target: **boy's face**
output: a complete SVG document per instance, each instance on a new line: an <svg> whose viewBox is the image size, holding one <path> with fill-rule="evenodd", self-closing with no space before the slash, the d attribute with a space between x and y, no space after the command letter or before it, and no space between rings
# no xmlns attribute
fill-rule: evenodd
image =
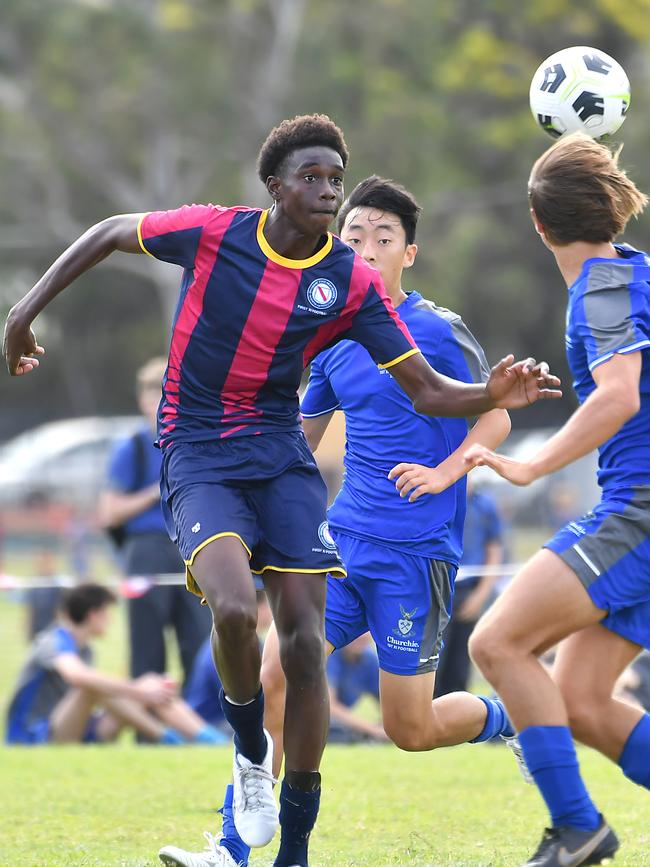
<svg viewBox="0 0 650 867"><path fill-rule="evenodd" d="M393 213L366 206L361 206L351 210L348 214L341 232L341 239L350 246L371 265L378 270L388 291L400 289L402 270L412 265L417 252L417 244L407 244L405 231L399 217Z"/></svg>
<svg viewBox="0 0 650 867"><path fill-rule="evenodd" d="M340 209L344 194L344 167L340 156L335 150L325 147L314 146L295 150L286 159L280 176L269 180L268 187L274 199L281 204L282 210L300 231L307 235L321 234L326 231Z"/></svg>
<svg viewBox="0 0 650 867"><path fill-rule="evenodd" d="M102 607L91 611L90 610L86 623L89 635L93 637L101 637L105 635L109 627L111 613L109 604Z"/></svg>

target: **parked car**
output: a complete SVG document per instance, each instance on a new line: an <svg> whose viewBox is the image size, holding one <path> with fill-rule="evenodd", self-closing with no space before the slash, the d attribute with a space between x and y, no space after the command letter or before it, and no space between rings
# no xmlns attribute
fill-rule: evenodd
<svg viewBox="0 0 650 867"><path fill-rule="evenodd" d="M512 523L517 525L540 526L557 529L565 523L586 513L600 500L600 492L596 479L598 453L594 451L576 462L552 474L539 479L528 486L520 487L511 484L486 467L479 467L473 471L474 483L491 491ZM555 432L556 428L538 428L514 432L497 451L514 459L523 460L534 455Z"/></svg>
<svg viewBox="0 0 650 867"><path fill-rule="evenodd" d="M83 506L93 504L104 482L107 460L116 438L131 435L142 423L140 416L113 416L109 417L85 417L47 423L17 436L0 447L0 506L22 506L33 503L64 502Z"/></svg>

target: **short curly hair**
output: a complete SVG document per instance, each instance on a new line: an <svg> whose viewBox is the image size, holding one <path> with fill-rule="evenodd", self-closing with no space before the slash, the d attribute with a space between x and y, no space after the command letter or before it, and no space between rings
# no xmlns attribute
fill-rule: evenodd
<svg viewBox="0 0 650 867"><path fill-rule="evenodd" d="M349 154L342 131L327 115L319 114L297 116L283 121L269 133L259 152L257 162L258 176L264 184L269 176L277 176L284 160L295 150L311 146L321 146L333 149L340 155L344 168L347 164Z"/></svg>

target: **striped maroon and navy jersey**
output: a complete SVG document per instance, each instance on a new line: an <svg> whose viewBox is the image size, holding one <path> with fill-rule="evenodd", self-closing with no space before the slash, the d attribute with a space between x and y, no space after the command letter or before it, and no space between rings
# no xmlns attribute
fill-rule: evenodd
<svg viewBox="0 0 650 867"><path fill-rule="evenodd" d="M395 311L377 272L329 232L323 248L306 260L284 259L270 247L262 232L268 212L244 207L225 208L212 205L191 205L175 210L149 213L142 218L137 231L142 248L149 255L184 268L159 412L159 440L163 447L175 442L212 440L225 437L300 429L298 390L303 370L320 351L342 339L352 339L364 345L376 363L387 368L419 350Z"/></svg>

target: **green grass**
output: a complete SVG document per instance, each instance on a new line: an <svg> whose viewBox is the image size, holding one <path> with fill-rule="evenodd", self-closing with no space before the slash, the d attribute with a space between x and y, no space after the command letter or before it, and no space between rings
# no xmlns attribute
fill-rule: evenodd
<svg viewBox="0 0 650 867"><path fill-rule="evenodd" d="M373 747L330 747L325 754L321 816L311 844L313 867L358 867L459 865L520 865L537 844L546 816L536 790L521 782L509 752L503 747L465 746L424 754L404 754L389 746ZM150 748L127 745L114 747L68 747L0 750L3 785L0 790L0 864L69 867L76 865L156 865L158 848L166 842L201 850L203 829L215 831L219 819L215 812L231 767L228 748ZM583 766L595 797L624 841L616 865L635 867L650 865L650 804L646 793L626 782L617 769L597 755L583 751ZM274 844L252 856L251 865L270 867L276 850Z"/></svg>
<svg viewBox="0 0 650 867"><path fill-rule="evenodd" d="M84 747L0 748L0 866L5 867L74 867L159 864L156 851L167 842L197 850L203 847L202 831L218 828L217 810L230 772L231 755L229 749L136 747L126 738L116 746ZM322 809L311 847L313 867L442 867L504 867L521 864L537 845L547 817L537 790L522 783L509 752L502 747L466 746L423 754L405 754L390 746L327 748L324 761ZM626 781L616 767L587 749L580 752L585 775L593 795L624 842L616 867L650 867L650 801L646 792ZM0 703L5 704L25 653L23 606L13 596L0 594ZM127 668L123 610L119 609L109 636L97 645L97 664L104 669L123 674ZM275 853L274 844L252 856L251 865L270 867Z"/></svg>

